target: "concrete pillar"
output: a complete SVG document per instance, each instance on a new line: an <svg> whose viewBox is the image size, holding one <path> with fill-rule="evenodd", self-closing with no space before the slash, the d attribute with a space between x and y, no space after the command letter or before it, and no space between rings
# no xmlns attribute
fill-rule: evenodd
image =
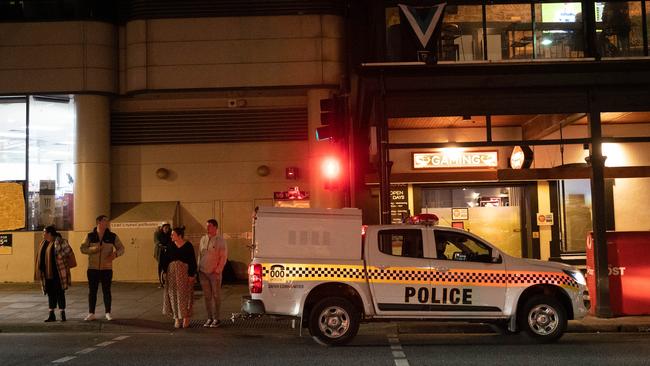
<svg viewBox="0 0 650 366"><path fill-rule="evenodd" d="M321 170L321 164L324 158L330 154L334 154L336 150L330 141L316 141L315 134L316 128L321 126L320 119L320 100L330 97L332 90L326 89L312 89L307 92L308 100L308 121L309 133L308 137L309 145L309 166L310 174L309 178L310 206L316 208L339 208L343 207L344 201L344 191L343 186L336 190L326 190L324 181ZM347 172L346 161L341 160L342 170Z"/></svg>
<svg viewBox="0 0 650 366"><path fill-rule="evenodd" d="M95 225L95 218L101 214L110 215L110 192L111 188L110 171L110 121L109 98L105 96L91 95L75 95L76 120L75 167L76 176L74 187L74 231L86 231L92 229Z"/></svg>

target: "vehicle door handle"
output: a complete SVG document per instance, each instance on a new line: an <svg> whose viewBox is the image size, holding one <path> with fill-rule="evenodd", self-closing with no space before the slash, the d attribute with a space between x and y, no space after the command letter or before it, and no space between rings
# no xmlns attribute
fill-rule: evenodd
<svg viewBox="0 0 650 366"><path fill-rule="evenodd" d="M438 272L445 272L449 271L449 268L445 267L434 267L433 269Z"/></svg>
<svg viewBox="0 0 650 366"><path fill-rule="evenodd" d="M379 265L376 267L380 270L385 270L391 266L383 265Z"/></svg>

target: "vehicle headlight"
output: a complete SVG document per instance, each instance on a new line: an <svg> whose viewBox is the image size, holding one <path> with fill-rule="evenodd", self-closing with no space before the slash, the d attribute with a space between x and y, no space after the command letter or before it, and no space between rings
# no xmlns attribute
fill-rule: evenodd
<svg viewBox="0 0 650 366"><path fill-rule="evenodd" d="M565 273L574 279L578 284L586 286L586 280L584 276L581 271L577 270L563 270L564 274Z"/></svg>

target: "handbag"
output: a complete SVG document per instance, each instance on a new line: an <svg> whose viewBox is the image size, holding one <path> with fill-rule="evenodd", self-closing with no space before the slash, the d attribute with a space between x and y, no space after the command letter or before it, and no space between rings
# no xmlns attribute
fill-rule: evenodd
<svg viewBox="0 0 650 366"><path fill-rule="evenodd" d="M77 267L77 263L76 258L74 252L71 247L71 249L70 254L67 259L67 263L69 268L73 268Z"/></svg>

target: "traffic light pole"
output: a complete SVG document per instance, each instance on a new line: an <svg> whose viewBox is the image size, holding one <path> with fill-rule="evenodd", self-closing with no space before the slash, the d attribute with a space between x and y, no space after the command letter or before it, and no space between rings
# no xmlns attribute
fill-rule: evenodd
<svg viewBox="0 0 650 366"><path fill-rule="evenodd" d="M381 224L391 224L390 199L390 173L389 142L388 127L385 109L385 89L383 73L380 77L380 85L381 89L379 98L376 109L377 137L379 152L379 160L380 200L380 205L381 211L380 220Z"/></svg>

